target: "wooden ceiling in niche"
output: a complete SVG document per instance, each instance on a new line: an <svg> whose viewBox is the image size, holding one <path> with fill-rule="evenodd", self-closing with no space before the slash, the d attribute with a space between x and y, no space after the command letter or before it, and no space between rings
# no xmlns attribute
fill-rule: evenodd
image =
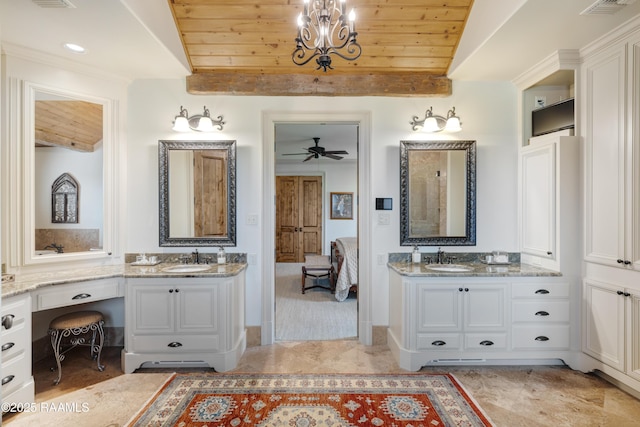
<svg viewBox="0 0 640 427"><path fill-rule="evenodd" d="M78 151L93 152L97 143L101 142L103 138L103 105L82 101L68 101L54 100L52 101L35 101L35 140L36 146L58 146Z"/></svg>
<svg viewBox="0 0 640 427"><path fill-rule="evenodd" d="M313 95L446 96L451 94L451 82L446 76L474 0L347 0L347 9L355 8L358 40L363 49L362 56L353 62L336 58L333 62L334 69L325 72L316 69L314 60L304 66L296 66L290 59L295 46L297 16L302 10L304 0L168 0L186 53L192 68L192 75L187 78L187 89L190 93L203 94L270 95Z"/></svg>

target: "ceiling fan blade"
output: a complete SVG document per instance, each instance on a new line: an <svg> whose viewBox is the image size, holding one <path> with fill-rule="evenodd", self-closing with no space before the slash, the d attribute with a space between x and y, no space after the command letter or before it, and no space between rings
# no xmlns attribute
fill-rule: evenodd
<svg viewBox="0 0 640 427"><path fill-rule="evenodd" d="M305 160L304 158L303 162L305 162L315 157L316 155L314 154L309 155Z"/></svg>
<svg viewBox="0 0 640 427"><path fill-rule="evenodd" d="M325 154L344 155L350 154L347 151L343 150L335 150L333 151L325 151Z"/></svg>
<svg viewBox="0 0 640 427"><path fill-rule="evenodd" d="M344 157L334 155L326 152L325 151L324 156L335 160L339 160L343 158Z"/></svg>
<svg viewBox="0 0 640 427"><path fill-rule="evenodd" d="M284 153L281 155L285 156L300 155L307 155L310 153Z"/></svg>

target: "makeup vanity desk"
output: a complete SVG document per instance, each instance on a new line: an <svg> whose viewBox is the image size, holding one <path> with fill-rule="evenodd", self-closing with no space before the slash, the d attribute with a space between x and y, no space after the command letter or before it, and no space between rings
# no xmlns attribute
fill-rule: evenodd
<svg viewBox="0 0 640 427"><path fill-rule="evenodd" d="M198 358L208 362L218 371L233 370L246 347L246 334L244 320L245 263L234 263L220 266L213 264L208 271L181 273L168 273L161 270L165 265L137 267L129 264L75 269L43 273L30 273L17 276L15 281L2 284L2 326L0 336L2 348L2 402L34 402L34 383L32 373L32 312L66 307L115 298L125 297L125 346L122 359L122 370L127 373L133 372L141 363L162 360L181 360ZM198 304L192 311L188 304ZM157 306L164 301L165 306Z"/></svg>

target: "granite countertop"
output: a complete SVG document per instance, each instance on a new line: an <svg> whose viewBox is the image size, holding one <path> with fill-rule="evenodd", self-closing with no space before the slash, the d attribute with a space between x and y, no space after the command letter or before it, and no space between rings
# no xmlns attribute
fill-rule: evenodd
<svg viewBox="0 0 640 427"><path fill-rule="evenodd" d="M468 271L458 271L454 272L436 271L429 268L438 265L424 263L416 264L405 262L391 262L386 265L400 275L415 277L521 277L546 277L563 276L558 272L526 264L518 263L513 263L506 265L490 265L478 262L466 263L458 263L455 265L461 265L472 269ZM442 266L447 266L447 264L442 264Z"/></svg>
<svg viewBox="0 0 640 427"><path fill-rule="evenodd" d="M210 264L211 268L206 271L182 273L170 273L162 271L162 269L175 264L162 263L154 266L132 266L131 264L88 267L57 271L20 274L16 274L14 282L2 282L2 298L10 297L32 291L46 286L59 285L71 283L117 277L154 278L163 277L167 278L192 277L230 277L238 274L247 268L247 263L231 263L222 265Z"/></svg>

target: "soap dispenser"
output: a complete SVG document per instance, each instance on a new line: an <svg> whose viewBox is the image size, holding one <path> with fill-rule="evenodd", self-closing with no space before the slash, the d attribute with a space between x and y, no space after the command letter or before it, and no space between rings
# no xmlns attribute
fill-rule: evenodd
<svg viewBox="0 0 640 427"><path fill-rule="evenodd" d="M223 247L220 247L217 256L217 263L220 264L225 264L226 262L226 255Z"/></svg>
<svg viewBox="0 0 640 427"><path fill-rule="evenodd" d="M419 264L421 261L421 254L417 246L414 246L414 248L412 254L412 262L416 264Z"/></svg>

